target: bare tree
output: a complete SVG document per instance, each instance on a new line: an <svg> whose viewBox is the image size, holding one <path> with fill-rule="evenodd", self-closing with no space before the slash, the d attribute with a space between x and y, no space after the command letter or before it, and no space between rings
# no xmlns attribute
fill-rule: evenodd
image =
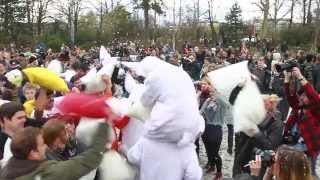
<svg viewBox="0 0 320 180"><path fill-rule="evenodd" d="M277 31L277 26L279 22L280 21L290 13L291 9L288 10L279 17L279 13L280 11L285 5L286 0L274 0L274 13L273 17L274 27L274 33L278 32Z"/></svg>
<svg viewBox="0 0 320 180"><path fill-rule="evenodd" d="M57 10L58 10L60 15L67 19L68 25L69 34L70 38L70 42L73 46L75 43L76 35L77 31L78 23L79 16L82 9L82 0L58 0L57 3Z"/></svg>
<svg viewBox="0 0 320 180"><path fill-rule="evenodd" d="M182 0L180 0L179 7L179 26L180 28L182 21L181 23L182 19Z"/></svg>
<svg viewBox="0 0 320 180"><path fill-rule="evenodd" d="M36 6L36 19L37 29L37 33L38 37L40 37L42 33L43 22L47 17L48 12L48 8L49 4L53 2L53 0L37 0L35 4Z"/></svg>
<svg viewBox="0 0 320 180"><path fill-rule="evenodd" d="M212 42L214 42L214 41L216 37L216 32L214 27L213 16L213 4L214 0L208 0L208 17L210 25L211 35Z"/></svg>
<svg viewBox="0 0 320 180"><path fill-rule="evenodd" d="M303 22L302 22L304 26L306 23L307 16L306 18L307 14L307 0L302 0L302 6L303 18Z"/></svg>
<svg viewBox="0 0 320 180"><path fill-rule="evenodd" d="M100 1L96 4L92 3L92 5L96 11L97 12L98 20L97 37L99 45L101 43L102 33L104 19L106 14L108 14L109 10L108 0L98 0ZM111 3L112 4L113 0Z"/></svg>
<svg viewBox="0 0 320 180"><path fill-rule="evenodd" d="M308 5L308 9L307 13L308 11L307 16L307 24L311 24L312 20L312 11L311 6L313 1L311 0L309 0Z"/></svg>
<svg viewBox="0 0 320 180"><path fill-rule="evenodd" d="M296 4L297 0L291 0L290 16L289 24L289 28L291 29L292 27L294 15L294 8Z"/></svg>
<svg viewBox="0 0 320 180"><path fill-rule="evenodd" d="M35 18L34 14L34 10L35 0L26 0L26 11L27 23L31 33L32 33L32 37L33 35L33 28L34 16Z"/></svg>
<svg viewBox="0 0 320 180"><path fill-rule="evenodd" d="M270 0L258 0L260 1L252 4L254 4L262 11L263 15L263 20L262 24L261 37L264 38L265 38L267 34L268 24L268 19L270 8Z"/></svg>
<svg viewBox="0 0 320 180"><path fill-rule="evenodd" d="M316 16L315 29L315 33L313 47L316 53L318 48L319 33L320 29L319 30L320 22L320 0L316 0L317 7L316 8L315 12Z"/></svg>

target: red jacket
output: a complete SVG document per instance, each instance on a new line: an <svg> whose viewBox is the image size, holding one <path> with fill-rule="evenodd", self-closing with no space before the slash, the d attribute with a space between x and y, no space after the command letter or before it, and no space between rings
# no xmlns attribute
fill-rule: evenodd
<svg viewBox="0 0 320 180"><path fill-rule="evenodd" d="M285 133L287 133L290 128L296 123L297 123L301 134L307 147L308 155L313 156L319 155L320 150L320 97L313 87L308 83L302 87L302 88L309 100L311 105L310 107L303 110L304 118L301 118L302 116L301 110L299 108L299 100L296 92L290 92L289 86L288 82L285 86L285 90L287 97L289 103L292 108L292 111L290 115L286 124Z"/></svg>

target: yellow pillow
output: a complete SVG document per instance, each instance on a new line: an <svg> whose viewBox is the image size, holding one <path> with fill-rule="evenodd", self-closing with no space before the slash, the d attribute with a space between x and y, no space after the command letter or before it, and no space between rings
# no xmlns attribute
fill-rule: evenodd
<svg viewBox="0 0 320 180"><path fill-rule="evenodd" d="M27 114L27 117L31 117L31 115L34 109L35 105L35 100L28 100L30 101L26 101L23 105L25 109L25 113Z"/></svg>
<svg viewBox="0 0 320 180"><path fill-rule="evenodd" d="M33 67L31 68L27 68L22 71L26 74L26 75L31 83L37 84L41 86L50 90L52 90L60 92L69 92L68 86L67 85L63 79L59 77L56 73L45 68L37 67Z"/></svg>

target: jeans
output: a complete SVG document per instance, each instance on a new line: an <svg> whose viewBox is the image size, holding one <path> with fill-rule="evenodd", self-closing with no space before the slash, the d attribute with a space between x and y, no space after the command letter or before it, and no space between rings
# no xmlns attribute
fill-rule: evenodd
<svg viewBox="0 0 320 180"><path fill-rule="evenodd" d="M207 154L208 159L208 163L209 165L214 167L215 166L217 170L217 172L221 172L222 170L222 159L219 154L220 144L221 146L223 132L222 131L222 127L220 126L210 125L206 125L204 133L203 133L202 137L205 147Z"/></svg>

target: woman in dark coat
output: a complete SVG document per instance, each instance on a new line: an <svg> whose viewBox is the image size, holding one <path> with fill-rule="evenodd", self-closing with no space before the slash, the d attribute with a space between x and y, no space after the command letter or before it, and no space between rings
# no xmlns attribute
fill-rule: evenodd
<svg viewBox="0 0 320 180"><path fill-rule="evenodd" d="M281 115L276 109L277 104L281 100L275 95L265 95L264 98L265 107L267 111L266 117L262 123L258 125L259 131L255 132L247 132L245 133L241 132L236 134L235 145L235 156L233 168L233 177L237 176L236 175L249 172L249 167L244 167L249 161L254 159L255 152L254 151L255 149L266 150L276 150L279 145L281 144L282 138L283 127L283 123L281 119Z"/></svg>

